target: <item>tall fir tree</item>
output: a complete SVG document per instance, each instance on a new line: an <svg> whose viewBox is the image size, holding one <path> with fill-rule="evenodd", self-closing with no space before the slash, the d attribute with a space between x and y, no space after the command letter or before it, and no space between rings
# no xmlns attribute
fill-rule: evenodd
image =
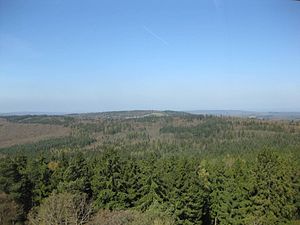
<svg viewBox="0 0 300 225"><path fill-rule="evenodd" d="M58 190L61 192L67 192L74 193L79 192L88 194L88 197L92 195L91 185L90 180L91 176L88 165L87 164L83 154L82 153L78 153L70 159L70 161L67 166L64 170L62 176L62 180L58 185Z"/></svg>
<svg viewBox="0 0 300 225"><path fill-rule="evenodd" d="M27 175L33 185L32 193L32 197L33 205L36 206L40 204L43 199L49 196L52 190L51 179L51 175L52 171L48 168L48 162L47 162L45 157L41 156L37 157L39 158L34 159L29 162L27 167L26 170Z"/></svg>
<svg viewBox="0 0 300 225"><path fill-rule="evenodd" d="M124 179L126 191L127 198L126 203L126 208L134 208L141 197L141 195L139 192L140 189L142 184L141 183L141 170L137 160L129 159L125 166L124 175Z"/></svg>
<svg viewBox="0 0 300 225"><path fill-rule="evenodd" d="M190 224L202 224L203 215L204 197L204 190L201 183L199 178L196 172L197 169L195 163L193 163L191 159L181 158L183 159L178 159L175 163L175 167L173 173L174 180L173 181L173 189L171 192L170 202L174 211L173 211L177 224L187 225Z"/></svg>
<svg viewBox="0 0 300 225"><path fill-rule="evenodd" d="M158 173L159 168L156 167L155 157L152 155L149 160L145 161L144 162L142 169L141 180L141 187L138 191L138 192L141 197L138 201L137 204L137 208L142 209L140 210L145 211L148 209L153 206L159 206L159 207L165 203L167 199L167 188L161 177L159 175L159 171Z"/></svg>
<svg viewBox="0 0 300 225"><path fill-rule="evenodd" d="M27 159L24 155L19 155L13 158L5 158L0 161L0 190L10 195L14 200L20 207L19 220L24 220L28 211L29 211L32 206L32 190L33 186L28 178L26 173Z"/></svg>
<svg viewBox="0 0 300 225"><path fill-rule="evenodd" d="M123 163L120 158L119 154L115 151L107 151L101 158L97 164L94 170L94 174L92 180L92 188L95 200L94 203L97 208L118 209L123 209L127 206L127 201L126 184L124 178Z"/></svg>
<svg viewBox="0 0 300 225"><path fill-rule="evenodd" d="M255 174L255 188L251 199L253 203L252 217L255 223L260 224L267 225L284 223L291 219L294 214L295 208L294 202L295 191L293 188L291 172L291 166L288 161L285 160L275 152L270 150L263 150L258 156L256 165L254 170Z"/></svg>
<svg viewBox="0 0 300 225"><path fill-rule="evenodd" d="M250 198L254 183L253 182L253 178L250 173L245 161L228 156L221 161L221 163L211 168L210 181L209 180L210 187L210 191L209 200L211 220L213 224L218 224L222 225L229 224L246 224L247 219L246 217L247 213L251 210L251 203Z"/></svg>

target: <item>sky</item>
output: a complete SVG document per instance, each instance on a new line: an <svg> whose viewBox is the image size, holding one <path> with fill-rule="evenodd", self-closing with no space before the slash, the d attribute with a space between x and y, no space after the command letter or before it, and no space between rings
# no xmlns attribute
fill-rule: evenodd
<svg viewBox="0 0 300 225"><path fill-rule="evenodd" d="M265 111L300 111L300 2L288 0L142 0L0 0L0 112L87 112L142 109L171 110L242 110Z"/></svg>

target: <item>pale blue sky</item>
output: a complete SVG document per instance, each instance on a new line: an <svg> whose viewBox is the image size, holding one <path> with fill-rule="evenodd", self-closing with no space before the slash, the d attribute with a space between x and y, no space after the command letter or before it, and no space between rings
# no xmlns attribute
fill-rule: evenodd
<svg viewBox="0 0 300 225"><path fill-rule="evenodd" d="M211 109L232 109L266 111L300 111L300 2L287 0L129 0L0 0L0 112L32 111L53 112L77 112L140 109L161 109L184 110Z"/></svg>

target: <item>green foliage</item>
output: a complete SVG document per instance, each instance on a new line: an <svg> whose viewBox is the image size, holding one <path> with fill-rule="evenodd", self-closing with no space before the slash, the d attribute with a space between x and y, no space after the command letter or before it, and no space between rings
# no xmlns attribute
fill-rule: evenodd
<svg viewBox="0 0 300 225"><path fill-rule="evenodd" d="M175 216L177 224L201 224L203 218L204 196L204 189L196 172L195 164L191 159L183 158L174 162L174 170L172 171L172 175L173 181L170 186L171 191L170 196L170 202L172 206L173 210L172 214Z"/></svg>
<svg viewBox="0 0 300 225"><path fill-rule="evenodd" d="M25 169L27 165L27 161L26 157L22 156L18 156L12 159L8 158L0 161L0 191L9 194L16 203L20 205L21 209L20 210L20 218L26 215L26 214L32 206L32 184L28 178Z"/></svg>
<svg viewBox="0 0 300 225"><path fill-rule="evenodd" d="M76 120L72 117L66 116L57 116L39 115L23 115L21 116L9 116L3 117L6 119L11 122L19 123L23 123L42 124L57 125L61 125L68 126L74 122Z"/></svg>
<svg viewBox="0 0 300 225"><path fill-rule="evenodd" d="M228 156L216 164L211 165L208 169L208 188L210 192L209 199L211 221L217 224L283 224L290 220L295 216L295 211L296 207L295 200L295 195L297 191L292 179L295 168L291 165L289 157L283 157L274 151L264 150L257 155L257 161L248 162ZM200 175L205 178L202 167Z"/></svg>
<svg viewBox="0 0 300 225"><path fill-rule="evenodd" d="M148 161L144 161L143 168L144 172L142 173L140 181L142 185L140 189L138 190L137 191L141 197L136 203L137 207L143 211L144 211L150 208L151 206L159 204L163 204L166 202L167 198L167 190L166 185L163 181L162 178L157 172L159 168L156 167L154 158L152 156Z"/></svg>
<svg viewBox="0 0 300 225"><path fill-rule="evenodd" d="M220 118L209 118L196 126L176 126L178 127L172 126L167 126L160 129L161 134L162 133L172 133L176 134L176 137L180 138L184 138L188 136L192 135L192 137L202 138L213 137L217 136L220 132L225 130L226 129L230 129L231 124L227 122Z"/></svg>
<svg viewBox="0 0 300 225"><path fill-rule="evenodd" d="M100 160L95 166L94 175L92 179L92 189L95 194L95 206L98 208L117 209L121 209L125 208L127 196L126 197L125 181L121 178L123 178L123 163L119 157L117 152L112 151L110 152L106 152Z"/></svg>
<svg viewBox="0 0 300 225"><path fill-rule="evenodd" d="M128 161L125 166L124 174L124 178L126 190L126 207L129 208L135 207L137 203L141 197L141 193L138 191L141 189L142 185L142 179L141 181L142 175L143 177L142 172L141 165L140 165L131 159L128 159Z"/></svg>
<svg viewBox="0 0 300 225"><path fill-rule="evenodd" d="M91 196L91 188L90 179L91 175L89 169L83 155L84 154L78 153L76 155L71 158L69 163L67 167L64 170L62 175L62 179L59 183L57 189L61 192L65 192L74 193L78 192L85 193Z"/></svg>
<svg viewBox="0 0 300 225"><path fill-rule="evenodd" d="M299 123L264 121L206 116L172 115L172 112L165 112L164 116L146 116L144 111L139 118L123 118L116 114L117 119L107 118L93 119L77 118L72 122L73 136L63 138L46 140L21 146L2 149L2 157L0 163L0 189L7 197L20 206L19 221L31 210L29 218L38 224L46 223L44 219L34 220L45 216L64 205L76 205L75 196L85 196L84 204L91 202L95 210L100 210L89 223L94 224L154 224L176 224L180 225L197 224L227 224L255 224L259 225L276 224L284 224L300 218L300 128ZM26 156L15 154L21 150ZM52 209L46 209L47 205L51 205Z"/></svg>
<svg viewBox="0 0 300 225"><path fill-rule="evenodd" d="M13 154L20 153L30 155L34 155L52 150L67 148L81 148L87 145L89 145L95 141L94 139L87 136L77 136L79 137L71 136L67 136L69 137L56 138L39 141L35 143L21 145L11 146L13 147L0 148L0 153L9 154Z"/></svg>
<svg viewBox="0 0 300 225"><path fill-rule="evenodd" d="M252 190L254 185L252 175L249 166L243 160L239 159L235 159L228 156L216 165L211 168L209 185L210 191L209 199L211 220L218 224L247 224L245 216L247 216L250 210L251 204L250 198Z"/></svg>
<svg viewBox="0 0 300 225"><path fill-rule="evenodd" d="M295 209L294 200L295 190L293 188L292 178L291 174L293 169L289 163L289 162L283 159L277 154L271 151L265 150L259 154L257 160L257 164L254 170L255 174L255 183L253 196L250 197L253 203L253 209L251 214L253 214L254 220L261 224L275 224L287 222L289 220L293 217Z"/></svg>
<svg viewBox="0 0 300 225"><path fill-rule="evenodd" d="M48 163L44 157L37 157L39 158L33 160L29 162L26 168L26 173L28 178L33 186L32 189L32 199L33 205L39 205L44 198L48 197L52 190L51 181L51 176L52 172L51 171L48 167Z"/></svg>

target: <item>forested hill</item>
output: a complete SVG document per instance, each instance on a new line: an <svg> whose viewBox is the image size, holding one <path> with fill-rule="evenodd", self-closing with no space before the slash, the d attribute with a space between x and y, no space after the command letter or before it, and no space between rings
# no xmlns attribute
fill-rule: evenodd
<svg viewBox="0 0 300 225"><path fill-rule="evenodd" d="M196 110L194 111L189 111L189 113L194 114L200 115L200 114L204 115L225 116L241 117L246 118L254 118L266 120L300 120L300 112L260 112L252 111L232 110Z"/></svg>
<svg viewBox="0 0 300 225"><path fill-rule="evenodd" d="M11 224L13 220L20 223L39 224L100 224L106 225L179 224L281 224L297 223L300 216L300 120L266 120L250 118L190 114L185 112L141 110L131 111L47 116L41 115L4 116L0 118L0 224Z"/></svg>
<svg viewBox="0 0 300 225"><path fill-rule="evenodd" d="M168 111L148 110L134 110L130 111L111 111L107 112L91 113L69 114L72 116L84 118L88 118L93 119L98 118L109 119L107 118L120 119L131 119L135 118L152 117L156 117L175 116L186 116L190 114L191 113L186 112L172 111L168 110Z"/></svg>

